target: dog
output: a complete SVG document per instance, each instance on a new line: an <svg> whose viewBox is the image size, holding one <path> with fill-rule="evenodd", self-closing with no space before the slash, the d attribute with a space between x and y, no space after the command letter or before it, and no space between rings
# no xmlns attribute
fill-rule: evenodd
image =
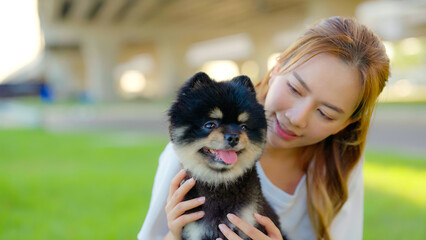
<svg viewBox="0 0 426 240"><path fill-rule="evenodd" d="M226 239L217 226L223 222L244 239L251 239L227 220L226 214L233 213L265 233L265 228L254 219L254 212L268 217L280 228L279 218L262 194L261 187L255 164L260 159L266 140L267 123L263 106L257 102L255 90L251 80L246 76L238 76L229 81L221 82L216 82L203 72L199 72L189 79L178 92L177 98L169 110L169 133L176 153L183 167L188 172L186 180L192 177L197 181L196 185L189 191L183 200L187 200L203 196L207 197L204 204L185 213L190 213L200 211L205 211L204 217L185 226L182 231L182 240L189 240L214 239L219 238Z"/></svg>

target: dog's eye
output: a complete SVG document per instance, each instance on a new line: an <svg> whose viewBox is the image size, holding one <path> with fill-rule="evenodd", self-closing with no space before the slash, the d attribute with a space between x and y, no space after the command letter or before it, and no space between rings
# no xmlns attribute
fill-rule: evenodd
<svg viewBox="0 0 426 240"><path fill-rule="evenodd" d="M210 121L204 124L204 128L206 128L210 130L215 129L217 126L215 122L212 122Z"/></svg>
<svg viewBox="0 0 426 240"><path fill-rule="evenodd" d="M240 126L242 131L243 129L244 131L247 130L247 125L243 124Z"/></svg>

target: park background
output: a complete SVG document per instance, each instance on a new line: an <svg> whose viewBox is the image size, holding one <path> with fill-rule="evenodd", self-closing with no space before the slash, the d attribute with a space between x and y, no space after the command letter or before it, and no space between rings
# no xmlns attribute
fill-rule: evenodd
<svg viewBox="0 0 426 240"><path fill-rule="evenodd" d="M148 210L153 180L160 155L168 141L166 113L179 86L196 71L205 71L217 79L226 79L239 74L248 75L256 83L274 63L276 56L292 43L307 26L322 18L336 15L353 16L373 30L383 39L390 59L392 75L379 101L368 137L364 166L365 198L364 239L426 239L426 16L426 1L418 0L346 1L330 0L39 0L0 1L0 239L135 239Z"/></svg>

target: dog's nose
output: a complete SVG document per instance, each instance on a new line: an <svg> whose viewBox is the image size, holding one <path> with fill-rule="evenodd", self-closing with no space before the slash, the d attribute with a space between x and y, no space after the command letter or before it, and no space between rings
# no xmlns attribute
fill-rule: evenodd
<svg viewBox="0 0 426 240"><path fill-rule="evenodd" d="M239 143L239 136L236 134L226 134L225 136L225 140L227 141L229 145L233 147Z"/></svg>

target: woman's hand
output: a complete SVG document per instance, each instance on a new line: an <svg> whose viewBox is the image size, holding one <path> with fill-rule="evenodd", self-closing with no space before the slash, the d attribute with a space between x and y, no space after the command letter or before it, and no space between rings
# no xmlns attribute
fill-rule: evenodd
<svg viewBox="0 0 426 240"><path fill-rule="evenodd" d="M278 227L274 224L270 218L263 216L259 214L255 213L254 216L257 222L261 225L265 227L267 234L266 235L256 228L233 214L228 214L227 216L229 221L233 224L253 240L283 240L282 235ZM232 231L229 227L224 224L220 224L219 227L220 230L225 236L228 240L242 240L242 238Z"/></svg>
<svg viewBox="0 0 426 240"><path fill-rule="evenodd" d="M182 170L172 179L169 191L167 202L165 209L167 217L168 225L170 232L168 236L171 234L175 239L181 239L181 234L183 226L191 222L198 220L204 216L204 212L202 211L192 213L188 214L182 214L189 210L204 204L206 198L202 197L185 201L182 202L183 198L190 190L195 184L195 180L192 178L185 181L181 186L180 184L186 176L186 172Z"/></svg>

